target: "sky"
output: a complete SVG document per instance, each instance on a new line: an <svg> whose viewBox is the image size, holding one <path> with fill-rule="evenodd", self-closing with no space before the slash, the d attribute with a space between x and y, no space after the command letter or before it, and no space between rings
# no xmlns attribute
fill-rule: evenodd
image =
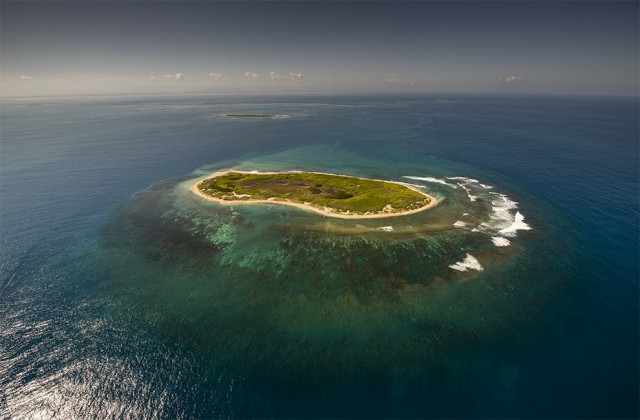
<svg viewBox="0 0 640 420"><path fill-rule="evenodd" d="M0 1L0 96L45 96L78 94L308 92L436 92L639 95L639 3L635 1L391 1L237 1L230 2L178 1Z"/></svg>

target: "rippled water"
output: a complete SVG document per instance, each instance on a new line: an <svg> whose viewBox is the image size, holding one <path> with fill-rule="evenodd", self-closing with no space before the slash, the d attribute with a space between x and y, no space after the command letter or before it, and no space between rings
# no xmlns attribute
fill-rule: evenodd
<svg viewBox="0 0 640 420"><path fill-rule="evenodd" d="M637 416L638 399L638 102L612 98L362 97L266 98L116 98L100 100L10 101L2 102L2 243L2 359L0 413L8 416L83 417L126 416L159 417L482 417L517 416L592 417ZM269 205L227 207L203 200L188 191L192 184L213 171L227 168L242 170L315 170L411 183L440 199L436 208L405 217L361 220L328 218L292 207ZM271 120L228 120L219 116L228 113L287 113L291 118Z"/></svg>

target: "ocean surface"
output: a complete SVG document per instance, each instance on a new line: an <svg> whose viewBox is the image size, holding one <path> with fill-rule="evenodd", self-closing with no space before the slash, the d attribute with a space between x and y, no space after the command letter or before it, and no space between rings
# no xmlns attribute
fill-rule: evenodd
<svg viewBox="0 0 640 420"><path fill-rule="evenodd" d="M238 418L415 417L637 418L639 414L639 107L637 98L448 95L388 96L175 96L6 99L0 102L0 407L1 418ZM406 182L437 197L438 207L406 217L363 220L334 219L283 205L223 206L197 198L188 187L218 169L246 170L311 170ZM289 115L279 119L224 119L226 113Z"/></svg>

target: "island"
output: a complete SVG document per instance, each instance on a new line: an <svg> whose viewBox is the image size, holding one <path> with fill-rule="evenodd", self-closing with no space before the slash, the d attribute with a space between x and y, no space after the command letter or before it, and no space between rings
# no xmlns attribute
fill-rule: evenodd
<svg viewBox="0 0 640 420"><path fill-rule="evenodd" d="M410 184L342 175L314 172L245 172L229 170L215 173L204 179L200 180L191 187L192 192L203 198L227 205L265 203L290 205L331 217L346 218L376 218L407 215L419 212L435 206L438 202L431 196L413 188Z"/></svg>
<svg viewBox="0 0 640 420"><path fill-rule="evenodd" d="M286 114L224 114L223 116L224 118L239 119L278 119L289 118L290 116Z"/></svg>

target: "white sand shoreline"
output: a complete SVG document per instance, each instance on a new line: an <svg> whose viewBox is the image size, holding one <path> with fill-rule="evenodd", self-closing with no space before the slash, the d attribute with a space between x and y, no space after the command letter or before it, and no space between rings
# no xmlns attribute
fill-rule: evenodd
<svg viewBox="0 0 640 420"><path fill-rule="evenodd" d="M410 184L392 181L363 178L353 176L333 174L320 172L300 171L266 172L227 170L213 173L205 178L199 180L190 187L190 191L200 197L220 204L227 205L274 204L292 206L317 213L329 217L348 219L362 219L383 218L403 216L418 213L433 207L437 206L437 200L433 197L423 192L411 187ZM267 175L289 173L303 173L307 173L340 176L366 180L370 180L393 183L401 185L411 189L429 198L430 202L426 205L417 209L394 213L356 214L335 213L315 206L283 200L224 200L207 195L201 192L198 187L201 183L208 179L223 176L232 173L257 174L265 174Z"/></svg>

